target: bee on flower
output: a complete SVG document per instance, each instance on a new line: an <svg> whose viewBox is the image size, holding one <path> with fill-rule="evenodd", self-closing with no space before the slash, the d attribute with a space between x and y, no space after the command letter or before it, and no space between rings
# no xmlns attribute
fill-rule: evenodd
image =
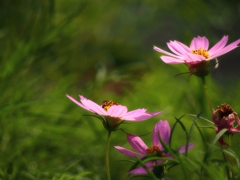
<svg viewBox="0 0 240 180"><path fill-rule="evenodd" d="M93 113L97 115L102 122L105 128L109 131L113 131L117 129L122 122L127 121L135 122L140 121L146 120L155 116L161 113L162 112L152 112L154 113L147 112L147 109L143 108L130 111L129 112L127 107L119 104L110 100L111 101L103 101L100 105L88 99L81 95L80 96L80 102L76 100L72 97L68 95L66 95L69 99L82 108Z"/></svg>

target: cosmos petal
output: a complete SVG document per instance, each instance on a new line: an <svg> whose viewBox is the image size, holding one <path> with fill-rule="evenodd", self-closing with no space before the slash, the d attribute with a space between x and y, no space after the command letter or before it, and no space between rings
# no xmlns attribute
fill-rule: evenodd
<svg viewBox="0 0 240 180"><path fill-rule="evenodd" d="M146 155L146 149L148 149L148 148L141 138L137 136L133 135L127 135L127 137L128 141L133 148L134 149L140 153L144 155Z"/></svg>
<svg viewBox="0 0 240 180"><path fill-rule="evenodd" d="M186 49L181 46L181 45L174 41L169 41L171 42L167 43L169 49L176 54L180 56L181 56L187 52L188 52L190 51L186 51Z"/></svg>
<svg viewBox="0 0 240 180"><path fill-rule="evenodd" d="M190 49L195 50L197 50L201 48L207 50L209 45L209 43L208 39L204 36L202 37L198 36L198 37L193 39L190 45Z"/></svg>
<svg viewBox="0 0 240 180"><path fill-rule="evenodd" d="M135 121L142 121L148 119L161 113L162 112L156 112L150 113L146 112L146 113L140 115L134 118Z"/></svg>
<svg viewBox="0 0 240 180"><path fill-rule="evenodd" d="M185 59L185 63L188 64L195 64L201 62L202 60L206 60L207 59L203 56L196 54L187 53L184 55Z"/></svg>
<svg viewBox="0 0 240 180"><path fill-rule="evenodd" d="M209 42L207 38L206 37L202 37L204 38L201 40L203 40L202 45L202 49L204 50L208 50L209 46Z"/></svg>
<svg viewBox="0 0 240 180"><path fill-rule="evenodd" d="M86 99L82 99L81 101L83 105L89 109L93 112L97 113L97 114L106 116L107 114L107 113L101 106L90 100Z"/></svg>
<svg viewBox="0 0 240 180"><path fill-rule="evenodd" d="M143 109L138 109L127 112L124 117L125 120L134 120L134 117L139 116L139 114L142 114L146 112L146 109L142 108Z"/></svg>
<svg viewBox="0 0 240 180"><path fill-rule="evenodd" d="M118 146L114 146L115 150L116 149L121 153L125 155L130 157L134 157L139 156L137 157L142 158L145 156L141 154L139 154L137 153L122 147Z"/></svg>
<svg viewBox="0 0 240 180"><path fill-rule="evenodd" d="M162 56L159 58L163 59L161 60L167 64L177 64L184 63L184 59L177 58L168 56Z"/></svg>
<svg viewBox="0 0 240 180"><path fill-rule="evenodd" d="M146 112L146 109L142 108L143 109L139 109L131 111L126 114L125 115L123 118L124 120L135 121L140 121L148 119L161 113L162 112L156 112L150 113Z"/></svg>
<svg viewBox="0 0 240 180"><path fill-rule="evenodd" d="M190 47L190 49L195 50L197 49L198 43L198 36L197 38L195 37L194 37L191 42Z"/></svg>
<svg viewBox="0 0 240 180"><path fill-rule="evenodd" d="M186 151L186 145L181 146L178 150L179 152L180 153L185 153ZM192 149L194 146L194 144L193 143L189 143L188 146L188 150Z"/></svg>
<svg viewBox="0 0 240 180"><path fill-rule="evenodd" d="M228 38L228 36L223 36L223 38L217 43L208 51L211 56L215 54L217 50L218 51L220 50L227 44Z"/></svg>
<svg viewBox="0 0 240 180"><path fill-rule="evenodd" d="M179 43L179 47L180 46L184 49L185 49L186 52L191 52L191 49L187 46L181 42L176 40L175 41L178 45Z"/></svg>
<svg viewBox="0 0 240 180"><path fill-rule="evenodd" d="M213 57L211 58L214 58L222 55L227 53L232 50L238 47L239 42L240 44L240 39L239 39L235 41L225 47L220 50L219 50L214 53L213 52Z"/></svg>
<svg viewBox="0 0 240 180"><path fill-rule="evenodd" d="M154 50L158 51L159 52L167 55L172 57L179 58L179 56L173 54L159 48L155 46L154 45Z"/></svg>
<svg viewBox="0 0 240 180"><path fill-rule="evenodd" d="M240 132L240 129L238 128L230 128L229 131L232 132Z"/></svg>
<svg viewBox="0 0 240 180"><path fill-rule="evenodd" d="M147 170L142 166L139 167L128 172L128 174L148 174ZM151 171L153 170L153 167L152 166L156 163L152 162L148 162L144 164L146 165L145 166Z"/></svg>
<svg viewBox="0 0 240 180"><path fill-rule="evenodd" d="M86 110L93 112L92 110L82 104L78 101L76 100L72 97L67 94L66 95L67 97L76 104Z"/></svg>
<svg viewBox="0 0 240 180"><path fill-rule="evenodd" d="M107 112L109 116L114 117L120 117L124 116L127 112L127 108L126 106L118 105L114 105L110 107Z"/></svg>
<svg viewBox="0 0 240 180"><path fill-rule="evenodd" d="M170 126L168 122L169 121L164 120L160 120L154 127L154 129L152 133L152 137L153 145L158 145L160 149L160 150L164 150L164 149L159 139L159 137L166 143L164 144L168 144L169 143L170 133L171 129L170 131Z"/></svg>

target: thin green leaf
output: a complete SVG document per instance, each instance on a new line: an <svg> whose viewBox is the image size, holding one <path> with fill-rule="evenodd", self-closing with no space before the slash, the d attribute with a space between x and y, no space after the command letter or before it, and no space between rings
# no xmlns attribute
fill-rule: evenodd
<svg viewBox="0 0 240 180"><path fill-rule="evenodd" d="M212 143L213 146L220 138L221 136L222 138L223 134L229 129L222 129L215 137Z"/></svg>
<svg viewBox="0 0 240 180"><path fill-rule="evenodd" d="M199 127L197 123L196 122L196 126L199 133L201 137L203 144L205 148L205 152L207 152L207 148L208 149L206 141L202 132Z"/></svg>
<svg viewBox="0 0 240 180"><path fill-rule="evenodd" d="M205 118L199 116L198 118L202 119L208 122L208 123L215 124L213 122ZM197 117L199 115L189 114L185 114L189 116Z"/></svg>
<svg viewBox="0 0 240 180"><path fill-rule="evenodd" d="M240 167L239 164L239 159L236 153L232 150L228 148L229 149L223 149L223 152L234 158L237 164L238 169Z"/></svg>
<svg viewBox="0 0 240 180"><path fill-rule="evenodd" d="M169 142L169 147L171 147L171 145L173 133L178 122L177 120L173 125L171 129L171 132ZM180 119L186 115L184 115L179 118ZM175 119L176 119L176 118L175 117Z"/></svg>
<svg viewBox="0 0 240 180"><path fill-rule="evenodd" d="M186 149L185 154L187 157L188 150L188 146L190 139L191 135L196 124L196 122L199 118L202 113L201 111L195 118L194 121L193 121L188 134L186 144L186 148L184 149Z"/></svg>

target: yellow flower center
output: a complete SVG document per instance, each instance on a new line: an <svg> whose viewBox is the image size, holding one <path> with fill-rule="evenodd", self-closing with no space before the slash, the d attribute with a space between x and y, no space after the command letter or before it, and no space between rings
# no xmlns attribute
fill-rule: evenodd
<svg viewBox="0 0 240 180"><path fill-rule="evenodd" d="M156 152L161 152L159 147L157 146L159 145L152 145L150 148L146 149L146 153L147 155L152 154Z"/></svg>
<svg viewBox="0 0 240 180"><path fill-rule="evenodd" d="M104 101L103 101L101 105L104 110L107 111L108 111L109 108L114 105L120 105L118 103L111 101L113 100L108 101L106 100Z"/></svg>
<svg viewBox="0 0 240 180"><path fill-rule="evenodd" d="M206 59L210 57L210 56L207 50L201 48L197 50L192 50L192 53L195 54L201 55L205 57Z"/></svg>

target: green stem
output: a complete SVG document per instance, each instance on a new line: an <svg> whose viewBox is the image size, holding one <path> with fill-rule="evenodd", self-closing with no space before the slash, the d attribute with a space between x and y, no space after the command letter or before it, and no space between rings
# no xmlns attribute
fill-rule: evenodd
<svg viewBox="0 0 240 180"><path fill-rule="evenodd" d="M224 152L222 152L224 160L226 164L226 171L228 179L229 180L231 180L231 177L229 169L227 165L227 160L226 156ZM222 145L221 144L221 146L222 146Z"/></svg>
<svg viewBox="0 0 240 180"><path fill-rule="evenodd" d="M213 113L213 109L211 103L208 92L205 80L205 77L202 77L204 87L205 93L207 98L208 104L212 113Z"/></svg>
<svg viewBox="0 0 240 180"><path fill-rule="evenodd" d="M232 168L233 169L234 165L234 162L232 156L230 156L229 159L230 163ZM229 147L231 150L231 135L228 135L228 141ZM235 176L234 175L234 172L231 169L231 177Z"/></svg>
<svg viewBox="0 0 240 180"><path fill-rule="evenodd" d="M111 180L110 172L109 157L109 153L110 141L111 131L108 131L107 145L106 154L106 161L107 175L107 179L110 180Z"/></svg>

